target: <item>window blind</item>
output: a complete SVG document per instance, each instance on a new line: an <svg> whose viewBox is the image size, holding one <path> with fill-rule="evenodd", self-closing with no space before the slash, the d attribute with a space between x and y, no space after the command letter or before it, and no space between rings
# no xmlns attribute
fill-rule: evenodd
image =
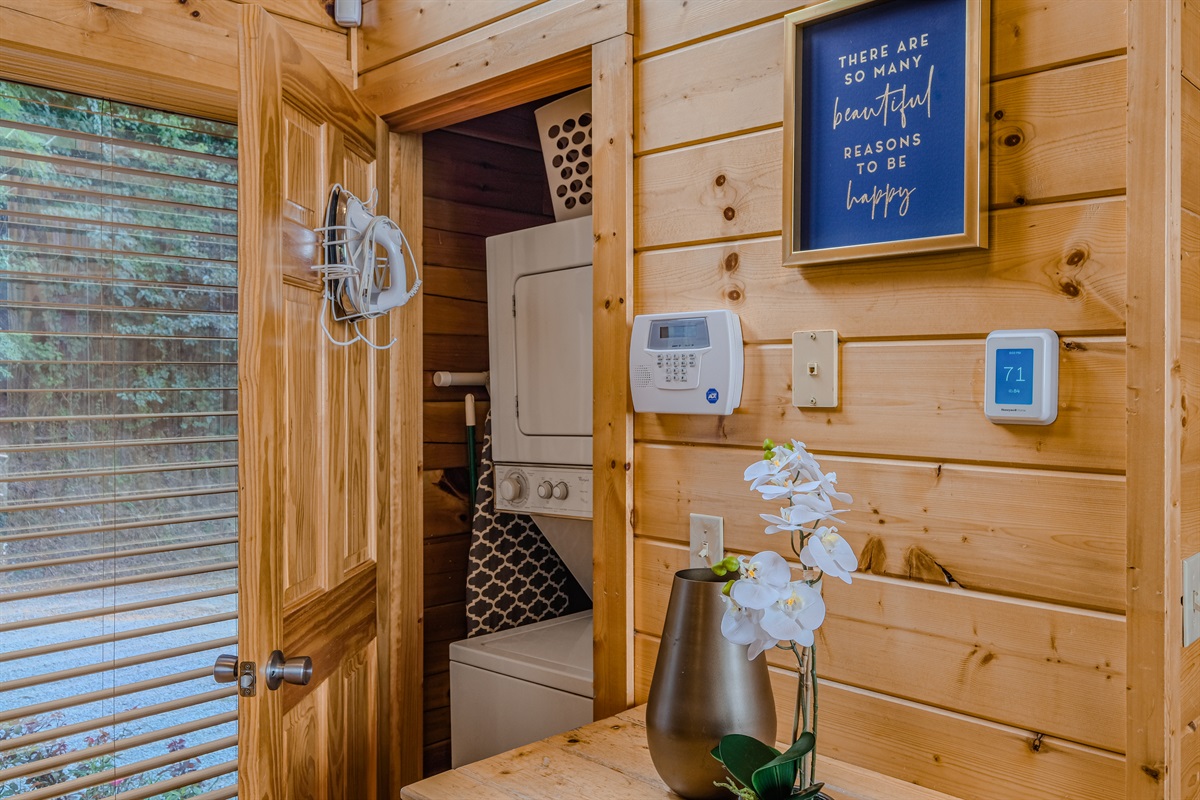
<svg viewBox="0 0 1200 800"><path fill-rule="evenodd" d="M231 125L0 81L0 797L137 800L144 798L219 800L236 796L236 689L212 682L212 665L220 652L236 652L237 456L236 129Z"/></svg>

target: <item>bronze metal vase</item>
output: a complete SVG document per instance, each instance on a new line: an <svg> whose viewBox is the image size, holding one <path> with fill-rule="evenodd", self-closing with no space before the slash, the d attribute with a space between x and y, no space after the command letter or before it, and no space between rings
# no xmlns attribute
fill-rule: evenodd
<svg viewBox="0 0 1200 800"><path fill-rule="evenodd" d="M772 745L776 740L776 713L764 654L749 662L746 645L734 645L723 637L720 628L725 607L720 592L727 578L718 577L708 568L681 570L674 576L661 643L648 698L647 725L649 751L658 774L675 793L688 800L705 800L731 797L728 790L715 786L713 782L729 780L723 767L710 753L724 735L740 732Z"/></svg>

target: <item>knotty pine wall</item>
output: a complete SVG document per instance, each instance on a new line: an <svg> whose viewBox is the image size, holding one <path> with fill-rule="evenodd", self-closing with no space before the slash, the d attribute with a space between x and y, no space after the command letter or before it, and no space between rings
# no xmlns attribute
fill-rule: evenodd
<svg viewBox="0 0 1200 800"><path fill-rule="evenodd" d="M645 700L674 570L686 566L689 512L723 515L726 548L743 554L787 543L764 535L758 514L772 508L747 490L740 476L766 438L804 440L856 501L843 531L867 563L852 587L826 581L829 615L820 639L821 753L966 798L1016 797L1047 800L1124 798L1125 694L1125 185L1126 21L1124 0L992 0L990 250L797 269L780 266L782 120L785 64L783 15L799 2L736 3L641 0L636 9L635 312L727 307L740 315L747 349L742 407L729 417L638 415L635 436L635 664L638 700ZM983 338L992 329L1050 327L1062 336L1059 418L1049 427L996 426L983 417ZM841 336L841 407L832 411L804 411L791 406L791 332L834 327ZM794 681L784 658L773 658L781 720L790 721Z"/></svg>
<svg viewBox="0 0 1200 800"><path fill-rule="evenodd" d="M424 320L424 538L425 592L424 775L430 775L450 767L449 643L466 637L465 590L471 525L463 397L472 392L477 398L477 439L481 446L489 396L483 387L434 387L435 371L483 371L489 369L485 237L555 221L533 115L534 102L424 135L424 255L422 296Z"/></svg>
<svg viewBox="0 0 1200 800"><path fill-rule="evenodd" d="M138 89L137 94L158 107L223 118L234 117L238 87L238 31L240 6L250 0L122 0L108 4L83 0L0 0L0 45L12 45L25 50L47 49L50 53L35 70L3 61L10 78L86 94L109 96L125 83L109 65L133 62L159 78ZM356 78L347 31L337 26L325 9L325 0L261 0L260 4L277 17L291 36L312 52L342 82L350 86ZM59 55L91 62L87 69L66 65Z"/></svg>
<svg viewBox="0 0 1200 800"><path fill-rule="evenodd" d="M1183 56L1180 83L1181 99L1182 183L1182 289L1180 298L1182 370L1186 389L1200 385L1200 5L1190 0L1184 4L1182 23ZM1184 726L1181 741L1184 797L1190 800L1200 797L1200 738L1194 721L1200 719L1200 641L1184 649L1181 682L1182 720L1191 722ZM1182 557L1200 554L1200 444L1193 426L1187 425L1190 409L1184 407L1184 417L1181 476Z"/></svg>

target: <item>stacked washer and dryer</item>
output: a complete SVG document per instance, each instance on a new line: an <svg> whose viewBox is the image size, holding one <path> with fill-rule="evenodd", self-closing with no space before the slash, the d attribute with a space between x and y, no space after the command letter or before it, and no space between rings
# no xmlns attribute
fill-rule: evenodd
<svg viewBox="0 0 1200 800"><path fill-rule="evenodd" d="M530 515L590 597L592 585L592 217L586 216L487 238L492 435L497 510ZM450 644L452 764L457 767L590 722L593 716L592 611L587 611Z"/></svg>

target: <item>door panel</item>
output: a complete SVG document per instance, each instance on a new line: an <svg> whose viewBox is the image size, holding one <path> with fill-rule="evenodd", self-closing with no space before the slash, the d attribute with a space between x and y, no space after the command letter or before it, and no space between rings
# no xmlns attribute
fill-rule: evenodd
<svg viewBox="0 0 1200 800"><path fill-rule="evenodd" d="M321 333L322 283L310 268L320 260L314 227L322 224L330 184L341 183L365 201L377 186L386 186L387 129L258 7L246 5L242 15L242 170L239 233L242 243L241 404L244 422L238 433L246 454L240 465L242 525L254 534L243 537L241 581L244 597L240 658L259 664L258 695L241 699L239 739L245 763L238 796L279 800L376 797L380 771L381 701L377 606L387 595L377 582L378 537L389 531L390 507L387 496L389 420L381 398L388 379L386 355L365 346L335 347ZM314 664L308 686L284 685L269 692L262 670L270 652L278 648L288 657L310 656ZM390 324L385 317L361 327L386 340ZM328 321L335 338L350 339L343 324Z"/></svg>

